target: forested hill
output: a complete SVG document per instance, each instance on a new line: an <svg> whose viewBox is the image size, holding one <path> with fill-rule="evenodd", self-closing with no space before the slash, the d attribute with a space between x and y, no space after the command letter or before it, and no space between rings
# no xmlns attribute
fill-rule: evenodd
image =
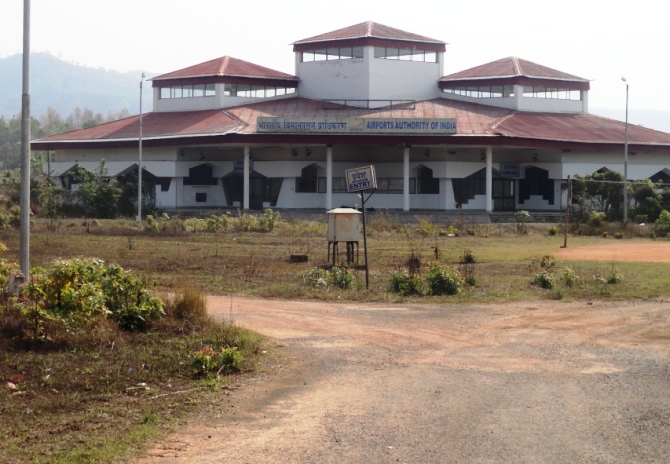
<svg viewBox="0 0 670 464"><path fill-rule="evenodd" d="M31 54L30 71L31 114L37 118L46 113L48 108L52 108L62 115L71 114L75 108L86 108L105 116L110 113L118 113L126 109L130 114L137 114L139 110L139 84L141 77L141 71L124 73L102 69L90 68L69 63L45 53L35 53ZM0 59L0 116L10 118L20 113L21 109L22 79L22 55L18 54ZM143 111L151 110L152 97L150 85L145 85Z"/></svg>

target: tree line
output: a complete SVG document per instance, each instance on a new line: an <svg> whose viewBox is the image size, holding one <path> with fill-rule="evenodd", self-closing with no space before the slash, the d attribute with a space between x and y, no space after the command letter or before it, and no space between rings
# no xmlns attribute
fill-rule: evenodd
<svg viewBox="0 0 670 464"><path fill-rule="evenodd" d="M64 118L54 109L50 107L45 113L37 118L31 116L31 139L37 139L69 131L85 128L131 116L128 110L124 109L116 113L110 112L105 116L90 109L77 107L68 115ZM21 139L21 113L8 119L0 115L0 170L12 170L20 167Z"/></svg>

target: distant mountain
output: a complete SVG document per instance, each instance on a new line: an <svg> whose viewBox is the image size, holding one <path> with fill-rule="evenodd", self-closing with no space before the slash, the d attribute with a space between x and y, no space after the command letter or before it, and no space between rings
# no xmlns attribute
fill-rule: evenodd
<svg viewBox="0 0 670 464"><path fill-rule="evenodd" d="M141 71L123 73L102 69L90 68L69 63L45 53L33 53L31 57L30 70L30 92L31 114L38 119L50 107L55 108L63 118L67 117L75 107L88 108L105 116L110 112L117 113L125 108L132 114L139 114L139 84L141 76ZM22 54L17 54L0 60L0 116L7 118L17 115L21 110L22 80ZM145 83L143 95L143 112L152 110L152 96L151 85Z"/></svg>

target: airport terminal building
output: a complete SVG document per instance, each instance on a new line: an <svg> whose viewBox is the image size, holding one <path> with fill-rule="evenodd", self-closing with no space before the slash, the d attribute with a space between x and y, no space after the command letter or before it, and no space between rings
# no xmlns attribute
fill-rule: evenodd
<svg viewBox="0 0 670 464"><path fill-rule="evenodd" d="M103 159L111 176L123 176L138 169L141 122L143 182L154 186L157 208L329 209L343 205L353 206L358 197L346 191L345 170L374 164L378 188L366 205L378 209L448 211L560 211L566 209L566 179L574 174L585 175L606 168L623 172L626 123L588 114L590 81L513 56L445 76L446 43L372 22L367 22L294 42L295 76L226 56L152 78L153 112L33 141L31 150L48 150L52 155L51 169L66 189L73 189L72 174L79 167L95 171ZM628 131L628 178L670 180L670 134L629 124Z"/></svg>

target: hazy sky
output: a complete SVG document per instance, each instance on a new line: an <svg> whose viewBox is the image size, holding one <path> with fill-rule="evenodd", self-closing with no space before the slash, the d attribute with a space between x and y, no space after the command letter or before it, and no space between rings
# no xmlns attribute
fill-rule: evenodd
<svg viewBox="0 0 670 464"><path fill-rule="evenodd" d="M625 75L630 85L630 110L670 110L669 71L670 28L667 24L668 15L661 1L641 0L633 2L590 0L547 2L528 0L461 2L445 0L404 1L348 0L317 1L311 0L233 2L221 0L191 0L183 2L162 0L31 0L31 50L50 53L68 61L91 67L139 72L164 73L227 55L285 72L294 74L294 56L290 44L295 41L369 20L447 42L445 75L509 56L515 56L591 80L590 107L622 110L618 119L624 119L625 85L620 78ZM0 0L0 58L22 52L23 0Z"/></svg>

